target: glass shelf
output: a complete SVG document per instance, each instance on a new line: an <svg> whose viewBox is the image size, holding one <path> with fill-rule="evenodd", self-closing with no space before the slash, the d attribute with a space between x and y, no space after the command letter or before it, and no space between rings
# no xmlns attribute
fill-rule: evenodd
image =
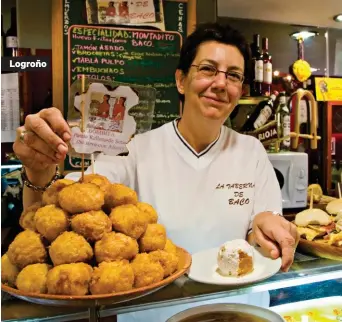
<svg viewBox="0 0 342 322"><path fill-rule="evenodd" d="M289 272L285 273L279 273L265 281L240 287L227 287L203 284L192 281L187 276L183 276L173 283L154 293L132 301L105 307L100 311L102 316L108 316L117 314L181 304L230 296L267 291L331 280L342 279L342 261L335 261L305 256L300 254L296 254L296 259ZM62 307L51 307L34 304L15 299L2 301L2 321L24 321L29 322L38 321L69 321L88 317L87 309Z"/></svg>

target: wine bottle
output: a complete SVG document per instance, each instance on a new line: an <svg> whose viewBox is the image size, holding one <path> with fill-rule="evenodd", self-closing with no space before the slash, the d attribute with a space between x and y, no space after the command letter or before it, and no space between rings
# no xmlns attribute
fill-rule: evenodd
<svg viewBox="0 0 342 322"><path fill-rule="evenodd" d="M256 107L243 126L241 130L243 132L253 131L265 124L272 114L273 112L273 108L274 102L276 99L276 94L272 94L270 98L259 103Z"/></svg>
<svg viewBox="0 0 342 322"><path fill-rule="evenodd" d="M254 96L261 96L262 94L263 71L263 59L262 54L260 50L260 35L256 33L253 37L252 52L252 69L251 67L252 72L251 83L252 81L251 88L251 95Z"/></svg>
<svg viewBox="0 0 342 322"><path fill-rule="evenodd" d="M6 35L6 49L8 52L8 56L17 56L18 46L17 28L16 15L16 8L14 7L12 8L11 9L11 24L9 29L7 30Z"/></svg>
<svg viewBox="0 0 342 322"><path fill-rule="evenodd" d="M277 108L276 114L277 128L278 138L282 138L290 135L290 111L286 103L286 97L285 92L282 92L279 96L279 104ZM290 150L290 142L291 142L290 138L286 138L288 139L281 141L280 146L280 150L282 151L286 151Z"/></svg>
<svg viewBox="0 0 342 322"><path fill-rule="evenodd" d="M263 38L262 41L262 48L263 68L263 86L262 84L263 90L263 95L269 95L271 91L272 77L272 60L270 55L268 51L268 38Z"/></svg>
<svg viewBox="0 0 342 322"><path fill-rule="evenodd" d="M258 116L253 124L254 129L257 129L261 127L266 124L269 119L271 118L272 114L275 114L274 107L274 103L277 97L277 96L274 92L270 97L270 99L259 104L260 106L261 104L261 108Z"/></svg>
<svg viewBox="0 0 342 322"><path fill-rule="evenodd" d="M4 52L6 47L5 46L5 35L3 21L3 16L1 13L1 57L5 56L4 55Z"/></svg>

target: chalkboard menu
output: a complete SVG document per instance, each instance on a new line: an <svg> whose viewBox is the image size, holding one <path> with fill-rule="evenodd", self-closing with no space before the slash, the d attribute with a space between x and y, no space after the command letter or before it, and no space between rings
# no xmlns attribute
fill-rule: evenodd
<svg viewBox="0 0 342 322"><path fill-rule="evenodd" d="M127 83L152 86L157 90L157 94L153 127L157 127L179 116L179 100L174 75L178 62L181 43L180 35L175 32L164 32L149 30L74 25L69 28L69 54L68 59L69 85L83 74L93 80L110 80Z"/></svg>
<svg viewBox="0 0 342 322"><path fill-rule="evenodd" d="M179 115L179 100L174 75L177 65L183 36L186 34L186 2L165 2L165 27L174 31L163 32L156 30L149 30L105 26L93 25L87 25L87 20L84 14L85 0L63 0L63 58L64 82L63 86L64 92L64 111L66 116L69 101L70 87L73 82L83 74L91 80L111 80L124 83L149 86L153 87L157 90L154 118L152 128L155 128L172 120ZM72 168L66 164L66 169Z"/></svg>

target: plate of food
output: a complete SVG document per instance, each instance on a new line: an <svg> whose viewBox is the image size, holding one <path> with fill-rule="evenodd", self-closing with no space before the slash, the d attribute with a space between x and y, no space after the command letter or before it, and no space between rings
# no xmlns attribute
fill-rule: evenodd
<svg viewBox="0 0 342 322"><path fill-rule="evenodd" d="M175 245L167 236L165 227L158 223L158 215L151 205L139 201L135 191L121 184L112 184L103 176L93 174L84 176L83 183L65 179L58 180L43 194L42 203L33 205L23 212L20 219L20 225L24 230L16 236L1 259L1 270L2 290L16 297L38 304L74 306L107 305L131 300L151 293L169 284L186 273L191 264L191 255L185 250Z"/></svg>
<svg viewBox="0 0 342 322"><path fill-rule="evenodd" d="M342 199L336 199L327 204L326 211L316 208L309 208L297 214L295 218L294 222L301 237L298 246L298 250L304 253L311 254L320 257L335 260L342 260Z"/></svg>
<svg viewBox="0 0 342 322"><path fill-rule="evenodd" d="M192 264L188 276L192 280L203 283L217 285L240 285L254 283L268 278L276 274L281 267L281 259L272 259L265 256L258 247L252 247L247 241L240 239L229 241L218 248L214 248L197 253L192 256Z"/></svg>

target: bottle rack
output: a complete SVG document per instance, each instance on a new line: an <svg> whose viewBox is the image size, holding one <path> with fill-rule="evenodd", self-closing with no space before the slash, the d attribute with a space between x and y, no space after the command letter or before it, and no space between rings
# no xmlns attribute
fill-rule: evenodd
<svg viewBox="0 0 342 322"><path fill-rule="evenodd" d="M291 146L294 150L298 148L298 144L299 138L307 139L311 140L311 149L317 149L317 141L322 139L317 134L317 103L312 93L307 90L299 89L292 94L290 100L296 95L296 101L295 112L296 110L295 118L294 131L289 133L290 135L283 137L272 138L264 140L261 140L263 145L266 147L274 143L276 153L280 152L280 146L281 142L290 138L291 138ZM306 96L311 103L312 108L311 113L312 115L310 123L310 128L312 132L306 134L300 133L300 106L299 108L300 101ZM264 133L269 132L277 128L277 123L274 119L256 130L251 132L246 132L245 134L254 136L258 138Z"/></svg>

